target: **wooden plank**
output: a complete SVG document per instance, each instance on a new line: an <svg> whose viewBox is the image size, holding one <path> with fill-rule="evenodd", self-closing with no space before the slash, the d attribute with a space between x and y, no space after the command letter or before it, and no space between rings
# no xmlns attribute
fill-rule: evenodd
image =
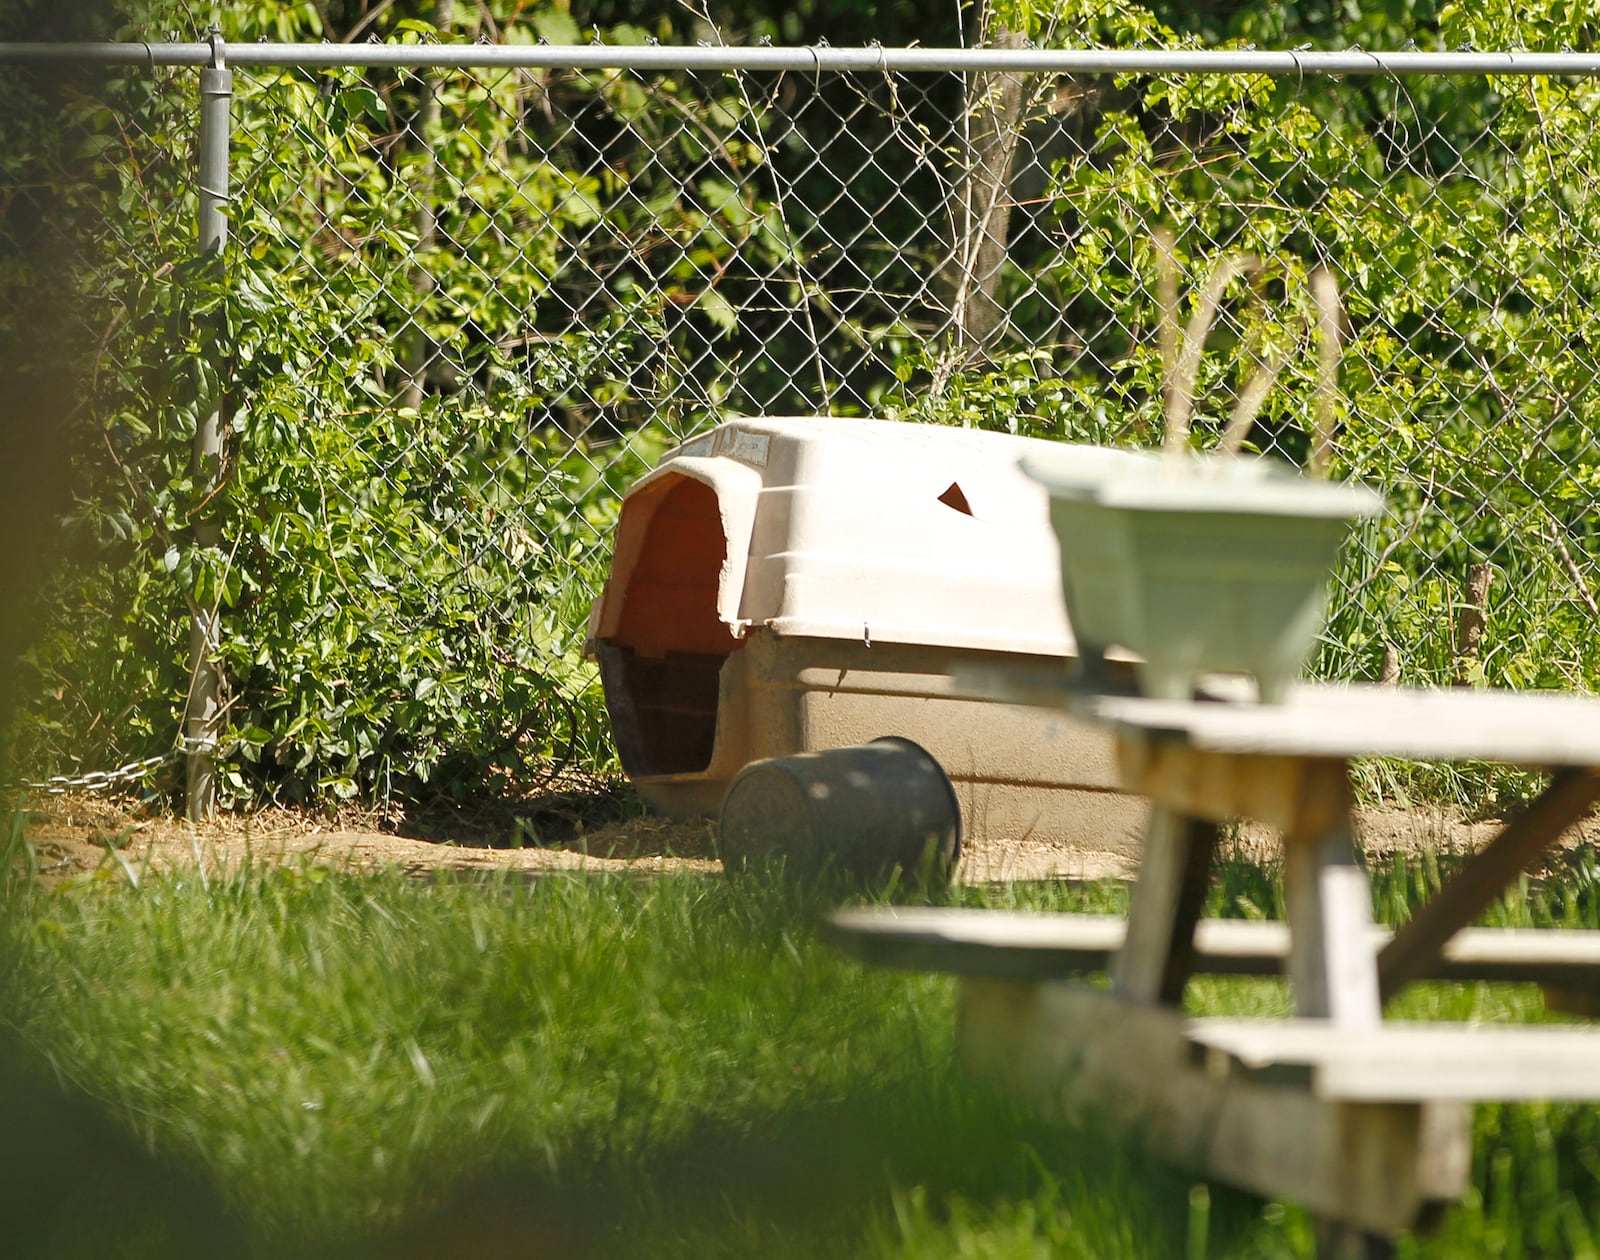
<svg viewBox="0 0 1600 1260"><path fill-rule="evenodd" d="M1064 710L1075 702L1106 693L1138 695L1137 681L1132 669L1133 657L1114 648L1100 679L1092 681L1084 676L1075 661L1063 661L1054 666L1015 662L993 663L963 658L953 661L948 683L950 694L963 698Z"/></svg>
<svg viewBox="0 0 1600 1260"><path fill-rule="evenodd" d="M1209 1071L1236 1070L1263 1081L1303 1086L1317 1097L1350 1101L1592 1101L1600 1098L1600 1029L1584 1026L1501 1026L1385 1023L1371 1029L1351 1029L1326 1020L1302 1019L1288 1021L1194 1019L1184 1031Z"/></svg>
<svg viewBox="0 0 1600 1260"><path fill-rule="evenodd" d="M1380 997L1385 1003L1407 984L1427 973L1431 963L1453 935L1489 906L1522 871L1557 840L1563 830L1586 814L1600 796L1600 774L1593 770L1568 770L1560 773L1520 817L1511 821L1489 844L1472 855L1431 901L1422 906L1379 955L1377 965Z"/></svg>
<svg viewBox="0 0 1600 1260"><path fill-rule="evenodd" d="M1126 919L1113 915L1087 915L929 907L853 907L834 912L824 929L830 940L847 952L871 964L964 975L1040 979L1108 971L1125 937ZM1600 996L1600 931L1565 929L1464 929L1449 941L1423 977L1430 980L1528 982L1581 995ZM1289 926L1283 922L1201 919L1194 933L1194 969L1201 974L1282 976L1289 951ZM1387 929L1372 927L1367 946L1374 956L1393 936Z"/></svg>
<svg viewBox="0 0 1600 1260"><path fill-rule="evenodd" d="M1074 712L1128 730L1175 737L1206 751L1339 758L1373 755L1430 760L1483 760L1537 767L1600 766L1600 698L1553 692L1521 692L1456 688L1433 690L1362 685L1304 684L1291 688L1284 704L1268 705L1228 700L1162 701L1142 697L1077 695L1070 701Z"/></svg>
<svg viewBox="0 0 1600 1260"><path fill-rule="evenodd" d="M1137 1001L1179 1004L1194 964L1193 934L1208 890L1211 863L1220 832L1216 823L1157 808L1152 815L1138 877L1133 892L1125 938L1112 967L1113 988L1120 996Z"/></svg>
<svg viewBox="0 0 1600 1260"><path fill-rule="evenodd" d="M1171 809L1221 823L1248 816L1284 832L1319 831L1333 825L1346 806L1344 797L1318 789L1330 765L1342 776L1344 763L1282 755L1219 753L1200 749L1161 735L1124 729L1118 731L1117 750L1121 786Z"/></svg>
<svg viewBox="0 0 1600 1260"><path fill-rule="evenodd" d="M823 934L835 945L863 961L880 965L978 975L1016 974L1018 978L1072 972L1105 970L1126 935L1126 919L1116 915L1085 915L956 908L867 906L845 908L831 913L822 925ZM1005 956L1014 956L1018 970L1010 972Z"/></svg>
<svg viewBox="0 0 1600 1260"><path fill-rule="evenodd" d="M1303 683L1292 687L1282 705L1258 705L1253 684L1238 677L1210 676L1202 680L1197 701L1161 701L1124 693L1125 678L1119 674L1116 695L1089 687L1071 673L1028 666L961 664L951 682L953 693L1047 707L1070 707L1085 717L1147 731L1166 731L1213 750L1346 758L1370 754L1429 760L1488 760L1539 767L1600 765L1600 698L1564 692L1463 688L1432 689L1356 684Z"/></svg>
<svg viewBox="0 0 1600 1260"><path fill-rule="evenodd" d="M970 1067L1012 1087L1058 1116L1117 1122L1162 1159L1267 1196L1295 1199L1316 1215L1374 1232L1391 1233L1414 1227L1433 1202L1457 1198L1465 1187L1470 1157L1468 1110L1463 1104L1352 1103L1316 1098L1303 1088L1256 1081L1237 1073L1210 1074L1196 1059L1185 1029L1189 1022L1172 1008L1129 1002L1083 986L968 978L959 985L959 1044Z"/></svg>
<svg viewBox="0 0 1600 1260"><path fill-rule="evenodd" d="M1292 934L1288 968L1298 1012L1359 1026L1375 1024L1381 1016L1374 960L1368 940L1371 928L1369 883L1357 855L1350 823L1351 803L1346 762L1339 759L1211 752L1176 740L1124 729L1119 732L1118 745L1125 787L1150 796L1159 806L1219 820L1242 815L1266 820L1284 831L1284 888ZM1148 998L1147 990L1122 983L1123 955L1114 970L1119 994ZM1171 882L1164 868L1172 860L1158 843L1156 879ZM1147 962L1140 975L1148 980Z"/></svg>

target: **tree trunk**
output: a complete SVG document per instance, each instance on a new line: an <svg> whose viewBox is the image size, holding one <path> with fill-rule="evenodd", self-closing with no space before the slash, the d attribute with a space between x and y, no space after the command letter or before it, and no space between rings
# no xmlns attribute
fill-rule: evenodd
<svg viewBox="0 0 1600 1260"><path fill-rule="evenodd" d="M970 77L965 112L968 124L967 162L957 204L951 268L952 283L951 326L955 346L966 353L988 346L1006 317L996 295L1006 256L1013 170L1020 139L1027 75L1003 72L981 72ZM1015 49L1025 46L1022 34L1001 28L991 47Z"/></svg>

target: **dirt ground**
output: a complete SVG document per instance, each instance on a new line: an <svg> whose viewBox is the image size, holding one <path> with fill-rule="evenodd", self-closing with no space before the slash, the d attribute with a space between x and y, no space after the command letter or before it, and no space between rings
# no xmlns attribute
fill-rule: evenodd
<svg viewBox="0 0 1600 1260"><path fill-rule="evenodd" d="M352 811L341 815L277 809L195 825L138 801L91 794L45 798L34 805L25 830L40 877L55 883L105 870L137 880L147 871L234 869L246 862L312 860L355 869L398 867L414 875L570 871L635 874L675 871L719 873L713 822L641 816L613 794L588 789L555 795L514 810L467 814L439 811L423 817L380 818ZM1125 853L1073 850L1031 839L968 838L958 876L968 883L1047 879L1089 879L1131 876L1135 864ZM1466 851L1482 846L1502 824L1495 821L1469 821L1450 811L1368 811L1357 815L1358 837L1369 854ZM1267 831L1246 827L1231 842L1255 857L1271 857L1274 841ZM1600 820L1591 818L1572 831L1570 843L1600 843Z"/></svg>

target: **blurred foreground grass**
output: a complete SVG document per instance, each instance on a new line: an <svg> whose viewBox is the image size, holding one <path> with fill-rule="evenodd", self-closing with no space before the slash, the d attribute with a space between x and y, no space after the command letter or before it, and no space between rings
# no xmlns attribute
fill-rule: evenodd
<svg viewBox="0 0 1600 1260"><path fill-rule="evenodd" d="M1310 1224L1293 1208L1200 1183L1136 1149L1136 1138L1051 1125L964 1076L953 1058L953 986L945 978L867 970L816 941L810 929L828 901L765 884L686 876L643 880L558 876L525 882L432 883L310 866L245 868L220 878L100 878L55 892L13 877L0 913L0 1113L10 1117L0 1177L0 1249L6 1255L512 1256L1263 1257L1313 1255ZM1600 1125L1592 1106L1481 1107L1472 1195L1435 1236L1402 1242L1402 1256L1593 1256L1600 1233ZM1582 853L1504 901L1491 922L1600 926L1593 858ZM1408 995L1397 1013L1409 1018L1542 1019L1538 993L1505 986L1427 985ZM960 890L971 904L1120 910L1126 889L1110 883ZM1225 862L1211 913L1276 916L1279 892L1269 869ZM1281 984L1206 979L1190 987L1197 1011L1276 1013L1288 1010ZM1396 863L1376 873L1377 910L1392 921L1437 879L1436 863Z"/></svg>

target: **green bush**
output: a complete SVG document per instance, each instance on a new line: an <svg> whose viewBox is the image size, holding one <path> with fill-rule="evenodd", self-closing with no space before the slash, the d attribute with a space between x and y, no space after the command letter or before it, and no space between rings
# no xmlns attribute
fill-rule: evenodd
<svg viewBox="0 0 1600 1260"><path fill-rule="evenodd" d="M225 802L479 796L536 787L568 761L605 771L612 759L595 670L578 656L578 630L597 587L621 490L667 446L675 423L658 405L685 371L682 338L725 318L700 274L776 247L759 202L721 178L705 147L738 125L725 102L688 99L702 117L697 150L655 157L625 197L603 200L597 177L575 154L589 138L580 130L529 138L536 111L517 75L364 78L353 72L236 75L229 241L223 258L195 256L193 76L139 70L75 85L58 126L7 157L8 173L78 232L80 312L93 337L78 434L79 501L67 525L77 546L46 594L52 624L25 664L34 703L16 739L21 764L42 770L110 764L174 745L188 682L188 624L195 609L220 612L227 729L220 779ZM567 74L547 87L635 128L635 146L657 146L647 93L619 76ZM217 413L225 441L220 470L197 470L191 451L197 424ZM63 179L56 171L63 145L96 158L94 178ZM665 270L630 273L631 251L665 259ZM0 224L15 244L26 214L15 206ZM40 101L14 88L18 110L43 117ZM438 237L419 237L423 205Z"/></svg>
<svg viewBox="0 0 1600 1260"><path fill-rule="evenodd" d="M44 595L53 616L22 680L35 698L16 738L23 764L37 772L106 765L172 747L180 726L191 609L221 610L229 728L221 783L232 801L472 794L535 784L568 755L595 769L614 765L593 672L576 651L623 488L676 440L727 415L784 408L881 415L1144 446L1161 432L1151 230L1172 224L1186 275L1203 276L1220 253L1247 248L1265 261L1255 292L1234 292L1205 365L1194 441L1207 444L1259 351L1299 334L1307 266L1327 260L1340 275L1350 324L1336 472L1383 486L1393 510L1347 550L1318 673L1373 678L1392 644L1407 682L1593 687L1600 678L1592 585L1599 563L1600 275L1579 263L1600 239L1594 80L1169 76L1030 81L1020 125L1033 165L1020 183L994 302L1006 315L998 335L978 346L951 332L947 239L965 122L955 81L815 81L706 74L237 72L229 246L223 263L194 257L194 72L138 68L42 86L20 76L0 84L17 143L0 156L7 190L0 223L6 286L59 282L28 271L26 244L52 227L78 228L84 263L73 277L89 339L78 450L77 554ZM1373 5L1353 17L1246 3L1187 9L1075 3L990 6L983 19L1058 45L1192 46L1197 40L1455 45L1592 44L1595 22L1554 1L1413 11ZM580 43L595 30L561 5L526 13L497 1L456 18L454 34ZM1293 360L1250 436L1255 447L1303 460L1312 364ZM355 17L336 6L250 6L230 16L230 40L311 38ZM1496 583L1480 654L1463 663L1453 635L1469 570L1487 561ZM226 435L221 476L195 472L189 448L197 422L216 412ZM372 13L373 30L394 41L435 37L416 4ZM607 43L680 35L681 15L603 30ZM165 31L172 10L129 2L130 36Z"/></svg>
<svg viewBox="0 0 1600 1260"><path fill-rule="evenodd" d="M1013 212L1009 258L995 290L1009 330L981 347L955 337L910 348L880 399L885 413L905 419L999 428L1067 440L1142 446L1158 443L1162 429L1153 229L1174 227L1187 292L1196 293L1220 255L1244 250L1263 260L1258 277L1235 284L1203 365L1193 443L1215 443L1233 400L1264 351L1296 336L1307 314L1306 270L1324 262L1339 276L1348 323L1334 475L1365 479L1384 489L1391 512L1352 541L1339 574L1317 673L1336 678L1377 678L1389 644L1395 646L1404 682L1593 688L1600 684L1600 640L1592 588L1600 567L1600 391L1600 278L1577 262L1600 246L1600 185L1586 174L1600 157L1596 82L1524 76L1386 78L1147 76L1070 82L1035 75L1022 132L1049 167L1042 196ZM1415 12L1400 27L1374 9L1349 22L1332 41L1392 47L1412 38L1425 47L1592 46L1599 29L1555 3L1520 8L1447 6L1434 22ZM1315 358L1307 352L1291 360L1250 435L1253 447L1301 463L1306 458ZM1486 562L1495 570L1486 630L1476 660L1461 660L1455 633L1471 567ZM1183 46L1186 35L1128 12L1145 43ZM1058 37L1069 44L1122 41L1086 19ZM1236 5L1228 35L1257 38L1250 7Z"/></svg>

